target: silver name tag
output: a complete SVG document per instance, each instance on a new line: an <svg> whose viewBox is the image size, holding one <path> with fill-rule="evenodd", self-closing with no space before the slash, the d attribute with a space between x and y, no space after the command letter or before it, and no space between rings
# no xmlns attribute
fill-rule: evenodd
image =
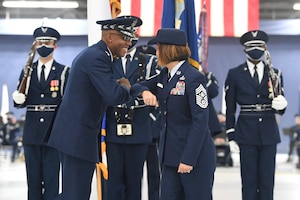
<svg viewBox="0 0 300 200"><path fill-rule="evenodd" d="M117 124L117 135L120 136L127 136L132 135L132 124Z"/></svg>

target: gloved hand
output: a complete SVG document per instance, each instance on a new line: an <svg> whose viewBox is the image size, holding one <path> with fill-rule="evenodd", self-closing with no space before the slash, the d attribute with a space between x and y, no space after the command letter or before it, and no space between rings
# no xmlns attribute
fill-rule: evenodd
<svg viewBox="0 0 300 200"><path fill-rule="evenodd" d="M18 91L14 91L12 95L13 99L16 104L23 104L25 102L26 98L26 96L22 93L21 93Z"/></svg>
<svg viewBox="0 0 300 200"><path fill-rule="evenodd" d="M240 151L238 144L233 140L232 139L229 143L230 151L234 153L239 153Z"/></svg>
<svg viewBox="0 0 300 200"><path fill-rule="evenodd" d="M284 96L280 95L279 95L272 100L272 105L271 107L276 110L282 110L286 108L288 104L288 103Z"/></svg>

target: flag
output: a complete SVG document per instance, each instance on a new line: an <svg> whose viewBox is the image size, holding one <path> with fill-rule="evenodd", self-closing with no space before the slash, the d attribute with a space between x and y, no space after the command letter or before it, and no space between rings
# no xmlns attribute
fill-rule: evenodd
<svg viewBox="0 0 300 200"><path fill-rule="evenodd" d="M111 19L111 13L110 4L109 0L87 0L87 11L88 31L88 44L89 46L98 42L101 38L101 26L95 23L99 20Z"/></svg>
<svg viewBox="0 0 300 200"><path fill-rule="evenodd" d="M259 0L206 0L207 19L208 27L208 36L221 37L225 36L232 37L240 37L244 33L250 30L259 29ZM139 35L142 37L150 37L155 36L158 29L161 28L161 24L163 5L163 0L122 0L120 16L125 15L133 15L139 17L143 20L143 25L139 29ZM190 2L194 1L197 30L198 30L199 18L200 13L203 6L203 0L189 0L186 2ZM168 0L172 2L176 0Z"/></svg>
<svg viewBox="0 0 300 200"><path fill-rule="evenodd" d="M199 60L201 64L199 71L207 72L208 51L208 31L207 14L206 9L205 0L203 0L202 7L199 18L198 35L198 52Z"/></svg>
<svg viewBox="0 0 300 200"><path fill-rule="evenodd" d="M121 12L121 0L110 0L110 5L111 9L112 17L113 18L117 17Z"/></svg>
<svg viewBox="0 0 300 200"><path fill-rule="evenodd" d="M250 30L259 29L259 0L205 0L207 1L199 0L195 0L195 4L201 8L203 7L198 4L202 4L202 6L205 1L206 6L208 22L208 36L215 36L220 37L224 36L235 37L240 37L244 33Z"/></svg>
<svg viewBox="0 0 300 200"><path fill-rule="evenodd" d="M90 46L96 43L101 40L101 26L95 23L97 22L95 21L102 20L111 19L112 17L110 4L110 0L87 0L87 10L88 32L88 45ZM102 181L101 175L104 179L108 179L108 174L107 163L103 161L103 159L106 155L101 149L100 155L101 152L101 158L102 158L101 162L97 163L96 162L96 166L97 186L98 200L102 200ZM102 132L101 134L101 139L102 137ZM102 145L102 140L101 142L101 147Z"/></svg>
<svg viewBox="0 0 300 200"><path fill-rule="evenodd" d="M197 36L196 28L195 13L194 1L192 0L164 0L162 19L162 28L173 28L180 29L186 32L187 36L188 44L191 51L191 57L189 60L190 64L196 68L199 69L199 59L198 55Z"/></svg>
<svg viewBox="0 0 300 200"><path fill-rule="evenodd" d="M157 31L157 30L161 28L161 23L162 13L163 1L161 0L122 0L120 17L121 16L126 15L131 15L136 16L142 19L143 23L141 27L139 27L138 34L142 37L151 37L156 35Z"/></svg>

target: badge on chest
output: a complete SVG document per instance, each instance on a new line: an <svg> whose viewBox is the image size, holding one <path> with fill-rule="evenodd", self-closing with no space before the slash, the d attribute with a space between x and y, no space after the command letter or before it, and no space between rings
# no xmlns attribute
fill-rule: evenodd
<svg viewBox="0 0 300 200"><path fill-rule="evenodd" d="M117 124L117 135L120 136L128 136L132 135L132 124Z"/></svg>

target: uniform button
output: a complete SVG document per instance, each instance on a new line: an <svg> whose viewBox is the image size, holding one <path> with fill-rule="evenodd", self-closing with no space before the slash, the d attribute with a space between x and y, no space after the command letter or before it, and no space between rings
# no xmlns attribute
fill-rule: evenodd
<svg viewBox="0 0 300 200"><path fill-rule="evenodd" d="M258 94L257 97L258 98L261 96Z"/></svg>
<svg viewBox="0 0 300 200"><path fill-rule="evenodd" d="M44 118L40 118L40 122L44 122Z"/></svg>
<svg viewBox="0 0 300 200"><path fill-rule="evenodd" d="M164 115L167 115L167 111L164 111Z"/></svg>
<svg viewBox="0 0 300 200"><path fill-rule="evenodd" d="M44 94L41 94L40 97L43 98L44 98Z"/></svg>
<svg viewBox="0 0 300 200"><path fill-rule="evenodd" d="M262 122L264 120L261 118L259 118L259 122Z"/></svg>
<svg viewBox="0 0 300 200"><path fill-rule="evenodd" d="M165 99L164 101L165 105L167 103Z"/></svg>

